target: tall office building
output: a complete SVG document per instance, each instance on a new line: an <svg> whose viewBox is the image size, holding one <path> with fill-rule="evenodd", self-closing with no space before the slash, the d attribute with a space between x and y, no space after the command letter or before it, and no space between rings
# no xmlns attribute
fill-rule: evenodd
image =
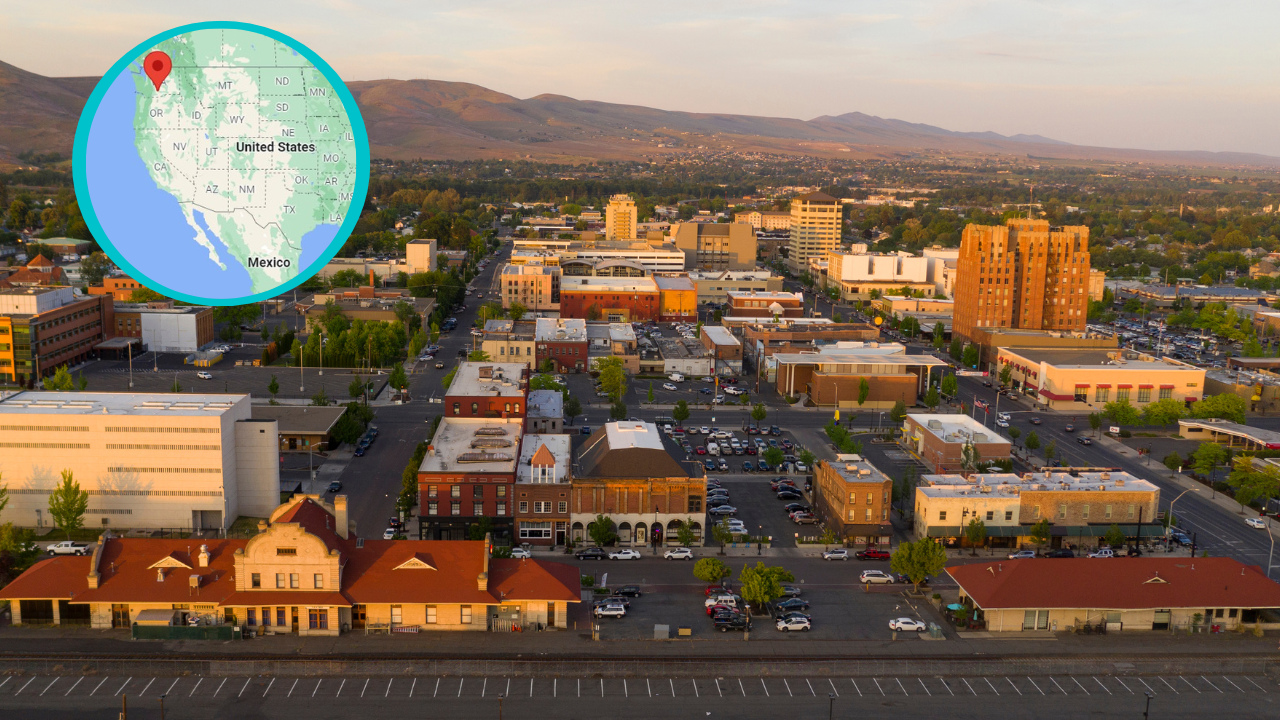
<svg viewBox="0 0 1280 720"><path fill-rule="evenodd" d="M680 223L672 226L672 239L677 248L685 253L685 268L707 270L753 270L756 266L757 246L755 230L747 223Z"/></svg>
<svg viewBox="0 0 1280 720"><path fill-rule="evenodd" d="M638 215L634 200L627 194L618 194L611 197L606 209L605 233L608 240L625 240L637 238Z"/></svg>
<svg viewBox="0 0 1280 720"><path fill-rule="evenodd" d="M21 384L27 382L34 376L45 377L53 375L60 365L75 365L97 356L97 346L114 335L114 308L112 295L77 296L70 287L33 287L0 288L0 381Z"/></svg>
<svg viewBox="0 0 1280 720"><path fill-rule="evenodd" d="M1054 331L1082 331L1086 328L1090 266L1087 226L1050 226L1048 221L1012 217L1004 226L967 225L963 233L957 271L953 333L972 340L976 328L1009 328Z"/></svg>
<svg viewBox="0 0 1280 720"><path fill-rule="evenodd" d="M792 199L789 254L787 264L793 273L801 273L808 269L810 256L823 257L826 252L836 250L840 245L842 217L840 202L835 198L820 192L812 192Z"/></svg>

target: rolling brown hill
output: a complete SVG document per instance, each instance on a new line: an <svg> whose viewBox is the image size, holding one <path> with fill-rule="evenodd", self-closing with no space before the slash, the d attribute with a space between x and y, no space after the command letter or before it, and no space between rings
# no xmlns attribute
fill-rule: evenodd
<svg viewBox="0 0 1280 720"><path fill-rule="evenodd" d="M1169 152L1079 146L1036 135L1005 136L992 132L955 132L932 126L854 113L803 120L792 118L669 111L640 106L581 100L547 93L523 100L473 84L430 80L379 80L348 83L361 107L375 158L412 159L527 158L544 161L573 162L595 159L635 159L664 157L700 149L726 149L853 158L898 157L915 152L1029 156L1077 160L1132 161L1171 164L1280 167L1280 158L1257 154L1186 151ZM0 61L0 164L14 163L22 151L57 152L69 157L79 113L97 78L46 78Z"/></svg>

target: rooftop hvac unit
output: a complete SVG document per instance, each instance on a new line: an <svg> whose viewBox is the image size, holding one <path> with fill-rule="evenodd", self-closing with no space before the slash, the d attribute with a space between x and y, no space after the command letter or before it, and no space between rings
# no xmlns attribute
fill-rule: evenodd
<svg viewBox="0 0 1280 720"><path fill-rule="evenodd" d="M981 485L979 489L981 493L990 493L992 490L991 486L987 485Z"/></svg>
<svg viewBox="0 0 1280 720"><path fill-rule="evenodd" d="M927 420L927 427L932 430L942 430L942 425L939 420Z"/></svg>

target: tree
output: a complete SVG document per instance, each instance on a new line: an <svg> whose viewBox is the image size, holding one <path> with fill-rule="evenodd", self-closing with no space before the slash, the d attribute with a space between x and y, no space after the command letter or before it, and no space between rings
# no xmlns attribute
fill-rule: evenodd
<svg viewBox="0 0 1280 720"><path fill-rule="evenodd" d="M1036 543L1038 550L1042 550L1044 546L1050 542L1051 536L1051 527L1048 518L1043 518L1030 527L1029 536L1034 543Z"/></svg>
<svg viewBox="0 0 1280 720"><path fill-rule="evenodd" d="M711 530L713 539L720 544L720 554L724 554L724 549L727 543L732 540L732 535L726 518L711 526Z"/></svg>
<svg viewBox="0 0 1280 720"><path fill-rule="evenodd" d="M620 400L625 395L627 387L625 371L623 368L621 359L616 357L608 357L598 361L597 366L600 371L599 381L602 389L616 401Z"/></svg>
<svg viewBox="0 0 1280 720"><path fill-rule="evenodd" d="M349 384L348 388L349 396L354 398L358 398L362 397L367 386L366 382L362 377L356 376Z"/></svg>
<svg viewBox="0 0 1280 720"><path fill-rule="evenodd" d="M978 366L980 358L978 347L974 344L969 344L964 348L963 355L963 363L966 367L975 368Z"/></svg>
<svg viewBox="0 0 1280 720"><path fill-rule="evenodd" d="M655 399L652 380L649 384L647 396L647 402L653 403Z"/></svg>
<svg viewBox="0 0 1280 720"><path fill-rule="evenodd" d="M475 362L487 362L491 359L488 353L482 350L472 350L467 357L468 361Z"/></svg>
<svg viewBox="0 0 1280 720"><path fill-rule="evenodd" d="M555 361L549 357L539 364L537 370L541 373L554 373L556 369Z"/></svg>
<svg viewBox="0 0 1280 720"><path fill-rule="evenodd" d="M1037 432L1033 430L1029 432L1025 441L1024 444L1028 450L1033 452L1039 448L1041 443Z"/></svg>
<svg viewBox="0 0 1280 720"><path fill-rule="evenodd" d="M961 459L962 469L967 473L973 473L978 471L981 464L981 456L979 451L972 442L967 442L962 446Z"/></svg>
<svg viewBox="0 0 1280 720"><path fill-rule="evenodd" d="M170 393L182 393L183 388L176 378L170 388Z"/></svg>
<svg viewBox="0 0 1280 720"><path fill-rule="evenodd" d="M768 447L762 455L763 459L770 465L776 467L782 464L785 460L785 455L781 449L776 447Z"/></svg>
<svg viewBox="0 0 1280 720"><path fill-rule="evenodd" d="M408 381L402 364L396 362L390 374L388 382L393 388L402 390L407 387Z"/></svg>
<svg viewBox="0 0 1280 720"><path fill-rule="evenodd" d="M895 403L890 412L890 419L896 424L902 423L907 414L906 406L903 400L899 399Z"/></svg>
<svg viewBox="0 0 1280 720"><path fill-rule="evenodd" d="M7 484L0 484L0 513L2 513L7 506L9 501Z"/></svg>
<svg viewBox="0 0 1280 720"><path fill-rule="evenodd" d="M1089 413L1088 419L1091 429L1096 433L1101 427L1103 418L1100 413Z"/></svg>
<svg viewBox="0 0 1280 720"><path fill-rule="evenodd" d="M83 392L87 389L88 381L82 371L77 380L77 389L79 392Z"/></svg>
<svg viewBox="0 0 1280 720"><path fill-rule="evenodd" d="M590 537L597 545L602 547L613 544L618 538L615 525L612 520L603 514L599 514L594 521L590 523L588 529Z"/></svg>
<svg viewBox="0 0 1280 720"><path fill-rule="evenodd" d="M1184 464L1184 460L1180 454L1175 451L1166 456L1165 457L1162 462L1171 471L1176 472L1180 471Z"/></svg>
<svg viewBox="0 0 1280 720"><path fill-rule="evenodd" d="M945 343L945 333L946 331L944 323L940 322L935 325L933 333L932 343L935 351L940 351L943 347Z"/></svg>
<svg viewBox="0 0 1280 720"><path fill-rule="evenodd" d="M79 483L74 480L72 471L64 469L61 473L62 481L50 494L48 502L49 513L56 525L66 533L69 540L71 532L81 528L89 499L89 493L81 489Z"/></svg>
<svg viewBox="0 0 1280 720"><path fill-rule="evenodd" d="M924 403L931 411L937 408L940 403L940 397L937 388L931 386L924 397Z"/></svg>
<svg viewBox="0 0 1280 720"><path fill-rule="evenodd" d="M1021 434L1021 430L1016 427L1010 427L1007 431L1007 433L1011 439L1016 443Z"/></svg>
<svg viewBox="0 0 1280 720"><path fill-rule="evenodd" d="M809 469L809 472L813 472L813 469L816 459L813 453L807 449L801 450L797 457L797 459Z"/></svg>
<svg viewBox="0 0 1280 720"><path fill-rule="evenodd" d="M974 517L968 524L965 529L965 536L971 547L971 555L976 556L976 551L977 547L985 543L987 536L987 530L984 521Z"/></svg>
<svg viewBox="0 0 1280 720"><path fill-rule="evenodd" d="M857 399L859 407L861 408L869 396L870 390L870 385L866 377L860 378Z"/></svg>
<svg viewBox="0 0 1280 720"><path fill-rule="evenodd" d="M488 517L481 517L467 527L468 539L472 541L483 541L487 535L491 534L493 530L493 521Z"/></svg>
<svg viewBox="0 0 1280 720"><path fill-rule="evenodd" d="M582 408L580 400L575 396L570 396L569 399L564 402L564 411L571 424L576 417L582 414Z"/></svg>
<svg viewBox="0 0 1280 720"><path fill-rule="evenodd" d="M719 584L732 575L732 569L718 558L704 558L696 561L693 570L694 577L709 584Z"/></svg>
<svg viewBox="0 0 1280 720"><path fill-rule="evenodd" d="M678 424L682 423L690 417L690 411L687 402L684 400L679 400L672 412L672 417Z"/></svg>
<svg viewBox="0 0 1280 720"><path fill-rule="evenodd" d="M278 394L280 387L277 377L273 374L267 388L274 401L277 394Z"/></svg>
<svg viewBox="0 0 1280 720"><path fill-rule="evenodd" d="M741 597L757 609L761 609L769 602L782 596L782 582L794 582L794 575L780 566L766 566L761 562L757 562L756 567L745 567L739 576Z"/></svg>
<svg viewBox="0 0 1280 720"><path fill-rule="evenodd" d="M109 258L103 253L99 251L95 251L82 259L80 273L85 285L92 286L101 285L105 276L109 274L113 266Z"/></svg>
<svg viewBox="0 0 1280 720"><path fill-rule="evenodd" d="M767 416L767 409L763 403L757 403L752 407L751 414L751 418L758 424L763 422Z"/></svg>
<svg viewBox="0 0 1280 720"><path fill-rule="evenodd" d="M1192 466L1197 473L1210 477L1210 485L1213 486L1217 467L1228 459L1228 453L1222 446L1211 442L1205 442L1200 444L1191 456Z"/></svg>
<svg viewBox="0 0 1280 720"><path fill-rule="evenodd" d="M312 396L310 404L314 406L327 406L331 404L326 392L323 387L319 391Z"/></svg>
<svg viewBox="0 0 1280 720"><path fill-rule="evenodd" d="M948 374L941 379L940 386L942 394L948 397L955 398L958 393L958 381L954 375Z"/></svg>
<svg viewBox="0 0 1280 720"><path fill-rule="evenodd" d="M302 346L300 341L295 337L292 341L290 349L290 353L294 360L295 366L302 366L303 362L302 353Z"/></svg>
<svg viewBox="0 0 1280 720"><path fill-rule="evenodd" d="M1106 403L1102 412L1102 416L1109 419L1118 426L1138 424L1140 417L1139 411L1131 405L1127 399L1124 399Z"/></svg>
<svg viewBox="0 0 1280 720"><path fill-rule="evenodd" d="M1143 407L1141 413L1144 422L1149 425L1167 425L1175 423L1187 414L1184 404L1172 398L1166 398L1150 403Z"/></svg>
<svg viewBox="0 0 1280 720"><path fill-rule="evenodd" d="M66 366L64 365L58 367L53 377L44 381L44 389L51 391L60 391L65 392L73 390L75 383Z"/></svg>
<svg viewBox="0 0 1280 720"><path fill-rule="evenodd" d="M1239 455L1233 462L1233 471L1227 476L1227 482L1235 491L1235 498L1240 505L1242 513L1246 504L1252 504L1256 499L1265 501L1280 496L1280 470L1269 464L1259 467L1254 466L1252 455Z"/></svg>
<svg viewBox="0 0 1280 720"><path fill-rule="evenodd" d="M1057 455L1056 441L1050 440L1044 449L1044 455L1047 462L1052 462Z"/></svg>
<svg viewBox="0 0 1280 720"><path fill-rule="evenodd" d="M947 558L943 546L926 537L914 543L908 542L901 542L890 557L891 570L907 577L913 583L913 592L919 592L919 586L926 578L938 576L945 566Z"/></svg>
<svg viewBox="0 0 1280 720"><path fill-rule="evenodd" d="M958 362L962 359L964 346L963 341L958 337L953 337L949 347L949 354L952 359Z"/></svg>
<svg viewBox="0 0 1280 720"><path fill-rule="evenodd" d="M1191 416L1200 419L1225 419L1240 424L1245 424L1246 403L1244 399L1229 392L1204 398L1192 404L1190 410Z"/></svg>
<svg viewBox="0 0 1280 720"><path fill-rule="evenodd" d="M1001 385L1008 385L1011 383L1012 373L1012 365L1006 363L1001 369L999 373L999 378Z"/></svg>
<svg viewBox="0 0 1280 720"><path fill-rule="evenodd" d="M517 321L522 319L529 309L526 306L519 302L512 302L508 308L507 313L510 318Z"/></svg>
<svg viewBox="0 0 1280 720"><path fill-rule="evenodd" d="M690 547L697 539L697 538L691 526L693 520L689 519L680 522L677 527L676 534L677 540L682 547Z"/></svg>
<svg viewBox="0 0 1280 720"><path fill-rule="evenodd" d="M1119 547L1124 545L1126 541L1126 536L1117 524L1112 524L1103 537L1105 544L1112 547Z"/></svg>
<svg viewBox="0 0 1280 720"><path fill-rule="evenodd" d="M611 420L625 420L628 412L626 402L619 400L610 404L610 416Z"/></svg>

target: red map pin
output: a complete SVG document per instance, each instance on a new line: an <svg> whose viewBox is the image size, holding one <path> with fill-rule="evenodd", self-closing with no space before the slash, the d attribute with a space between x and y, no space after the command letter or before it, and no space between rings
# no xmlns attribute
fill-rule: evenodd
<svg viewBox="0 0 1280 720"><path fill-rule="evenodd" d="M153 51L147 55L143 63L145 73L152 81L157 91L170 72L172 67L172 62L170 57L167 53L160 51Z"/></svg>

